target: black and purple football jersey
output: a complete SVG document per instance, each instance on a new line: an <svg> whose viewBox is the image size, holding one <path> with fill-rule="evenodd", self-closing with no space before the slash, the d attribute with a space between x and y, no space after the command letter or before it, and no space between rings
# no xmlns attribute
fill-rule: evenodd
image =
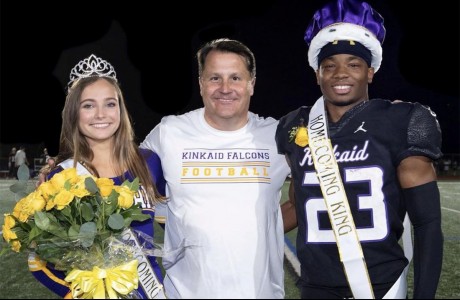
<svg viewBox="0 0 460 300"><path fill-rule="evenodd" d="M408 263L402 248L398 243L404 229L403 222L406 211L397 175L397 168L401 161L410 156L425 156L435 160L441 157L441 133L436 116L429 108L418 103L395 103L380 99L374 99L360 104L350 110L336 123L329 123L330 138L364 254L371 281L375 288L390 287L398 278ZM336 242L315 170L309 147L298 146L292 138L292 130L302 122L307 126L311 107L302 107L281 118L276 135L276 140L279 152L286 155L290 163L295 185L296 212L298 222L297 255L301 264L301 281L304 285L348 289L348 284L339 255Z"/></svg>

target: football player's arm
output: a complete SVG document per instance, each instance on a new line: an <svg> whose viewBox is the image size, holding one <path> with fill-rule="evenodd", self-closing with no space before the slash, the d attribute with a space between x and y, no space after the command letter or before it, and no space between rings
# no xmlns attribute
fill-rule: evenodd
<svg viewBox="0 0 460 300"><path fill-rule="evenodd" d="M292 230L297 227L297 218L295 208L295 201L293 183L294 179L291 179L289 189L289 199L281 205L282 216L283 220L284 228L284 232L286 233Z"/></svg>
<svg viewBox="0 0 460 300"><path fill-rule="evenodd" d="M295 178L291 177L288 195L289 199L281 205L281 209L283 222L284 226L284 232L286 233L292 230L297 227L297 217L295 207L294 184ZM288 129L291 128L289 120L294 117L297 113L295 114L290 114L286 116L281 118L278 125L276 130L275 139L279 154L284 154L288 165L291 167L291 164L288 153L290 152L288 148L289 143Z"/></svg>
<svg viewBox="0 0 460 300"><path fill-rule="evenodd" d="M431 159L423 156L411 156L403 160L398 167L398 176L400 184L402 188L407 211L414 229L414 299L421 298L427 298L434 299L436 292L442 267L443 245L443 237L441 227L440 194L436 181L436 174Z"/></svg>
<svg viewBox="0 0 460 300"><path fill-rule="evenodd" d="M286 233L292 230L297 227L297 217L295 209L295 205L294 184L294 178L291 177L289 188L288 196L288 200L281 205L282 216L283 220L284 228L284 232ZM289 160L286 156L286 160L290 166Z"/></svg>

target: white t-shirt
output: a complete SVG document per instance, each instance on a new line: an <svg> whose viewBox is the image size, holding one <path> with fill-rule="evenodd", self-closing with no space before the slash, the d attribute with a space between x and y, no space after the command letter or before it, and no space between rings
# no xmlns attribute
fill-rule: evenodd
<svg viewBox="0 0 460 300"><path fill-rule="evenodd" d="M164 282L167 298L284 298L284 273L283 269L284 239L282 217L279 203L283 184L290 171L284 156L277 153L274 136L278 122L272 118L262 118L252 113L248 113L249 121L245 127L235 131L220 131L209 126L204 119L204 108L181 115L165 117L148 135L140 147L153 150L160 156L170 199L168 203L165 238L165 249L167 254L163 259L166 275Z"/></svg>
<svg viewBox="0 0 460 300"><path fill-rule="evenodd" d="M15 155L15 166L18 167L19 167L27 162L26 154L25 151L20 149L20 150L17 151Z"/></svg>

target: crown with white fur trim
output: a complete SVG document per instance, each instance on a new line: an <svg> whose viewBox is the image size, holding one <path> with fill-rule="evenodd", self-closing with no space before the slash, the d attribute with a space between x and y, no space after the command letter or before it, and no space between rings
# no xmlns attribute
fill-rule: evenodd
<svg viewBox="0 0 460 300"><path fill-rule="evenodd" d="M383 17L367 3L356 0L338 0L328 4L322 8L316 11L306 31L304 39L309 46L308 57L310 66L315 70L319 68L318 56L322 48L329 43L340 40L346 40L359 42L371 52L372 56L371 66L376 73L380 67L382 60L382 46L385 36L385 28L383 22Z"/></svg>

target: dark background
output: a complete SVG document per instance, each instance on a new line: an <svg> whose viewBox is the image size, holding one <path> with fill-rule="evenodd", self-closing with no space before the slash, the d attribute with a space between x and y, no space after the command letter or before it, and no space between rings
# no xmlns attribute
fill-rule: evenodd
<svg viewBox="0 0 460 300"><path fill-rule="evenodd" d="M2 147L0 156L6 156L11 145L38 144L48 148L51 155L57 155L62 111L65 98L65 87L71 69L77 62L93 53L104 58L114 65L128 104L139 143L159 121L163 115L180 113L202 106L198 91L195 53L201 44L214 38L227 37L239 39L250 47L256 55L257 67L257 84L250 109L262 116L279 117L301 105L312 105L320 95L313 70L308 66L306 45L303 40L304 32L315 10L326 2L318 0L277 0L255 4L251 2L196 1L186 4L143 1L76 1L61 3L54 1L0 1L0 36L0 143L9 147ZM443 133L443 153L460 153L459 62L459 1L415 2L368 0L370 4L384 17L387 35L383 45L383 63L369 88L370 98L400 99L429 105L437 114Z"/></svg>

